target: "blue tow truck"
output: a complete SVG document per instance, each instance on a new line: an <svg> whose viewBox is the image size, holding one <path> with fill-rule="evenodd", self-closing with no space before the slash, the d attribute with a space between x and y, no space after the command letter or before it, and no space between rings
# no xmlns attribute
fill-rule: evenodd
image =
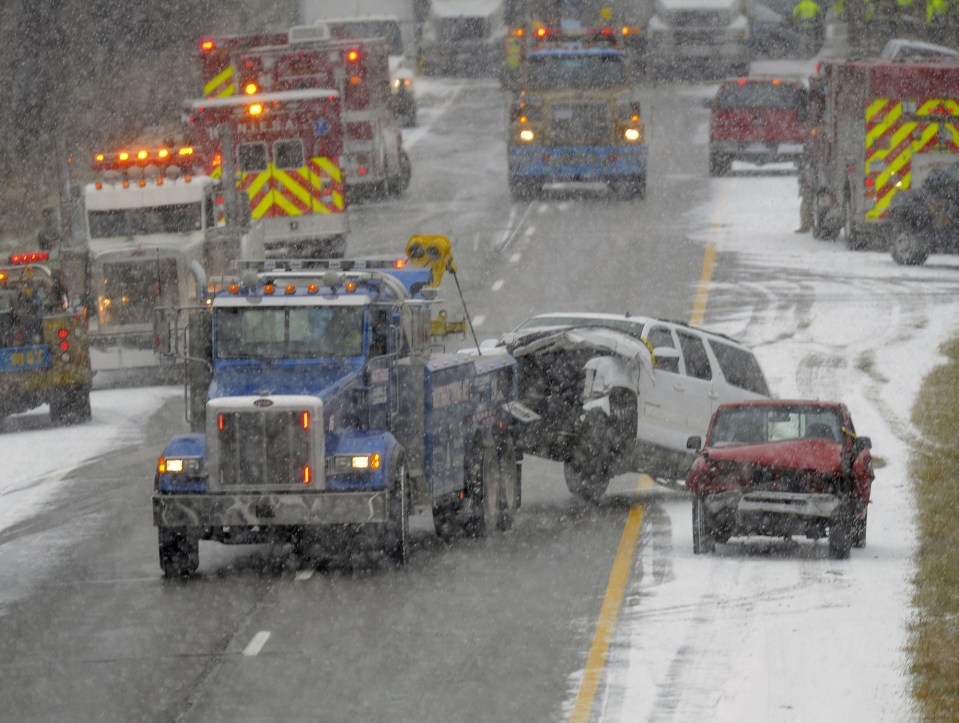
<svg viewBox="0 0 959 723"><path fill-rule="evenodd" d="M193 371L187 381L188 413L194 432L173 436L158 460L152 501L161 568L167 577L190 575L198 569L200 539L229 543L292 543L301 553L330 559L355 550L369 550L402 565L411 557L410 512L429 505L437 533L446 539L509 529L520 500L520 463L511 432L516 394L515 361L507 355L432 354L432 335L446 320L432 318L431 306L444 270L455 270L447 238L415 235L407 245L407 257L389 260L279 260L239 263L237 276L211 285L220 289L193 310L157 310L157 332L163 353L189 357Z"/></svg>
<svg viewBox="0 0 959 723"><path fill-rule="evenodd" d="M639 99L630 84L625 51L617 47L615 34L607 28L596 30L579 28L574 25L558 28L540 27L522 67L523 87L510 105L507 142L510 195L515 200L524 200L536 195L547 182L604 182L625 198L645 198L648 152Z"/></svg>

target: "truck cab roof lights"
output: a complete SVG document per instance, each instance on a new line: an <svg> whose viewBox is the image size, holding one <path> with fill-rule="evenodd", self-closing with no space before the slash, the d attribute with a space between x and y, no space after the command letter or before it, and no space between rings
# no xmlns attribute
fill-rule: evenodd
<svg viewBox="0 0 959 723"><path fill-rule="evenodd" d="M264 295L270 295L274 294L275 290L275 285L268 283L263 285L263 291Z"/></svg>
<svg viewBox="0 0 959 723"><path fill-rule="evenodd" d="M354 281L346 281L344 284L344 290L348 293L354 293L357 289L357 283Z"/></svg>
<svg viewBox="0 0 959 723"><path fill-rule="evenodd" d="M296 293L296 286L291 284L287 284L289 285L286 285L284 291L286 295L292 295Z"/></svg>
<svg viewBox="0 0 959 723"><path fill-rule="evenodd" d="M41 251L37 252L28 252L9 255L9 264L21 265L49 260L49 253L45 251Z"/></svg>
<svg viewBox="0 0 959 723"><path fill-rule="evenodd" d="M319 290L319 286L314 283L310 283L307 288L307 293L313 295L317 294Z"/></svg>

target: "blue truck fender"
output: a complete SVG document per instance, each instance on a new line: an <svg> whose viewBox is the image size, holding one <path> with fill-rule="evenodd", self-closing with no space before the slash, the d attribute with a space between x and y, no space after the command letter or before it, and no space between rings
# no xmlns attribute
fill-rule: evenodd
<svg viewBox="0 0 959 723"><path fill-rule="evenodd" d="M401 448L395 437L389 432L350 430L337 435L327 435L326 457L379 455L379 466L359 475L351 470L342 474L336 474L335 470L329 474L327 481L328 488L341 489L363 487L384 487L388 486L396 452Z"/></svg>
<svg viewBox="0 0 959 723"><path fill-rule="evenodd" d="M206 444L205 435L201 433L175 435L168 442L158 460L155 478L155 491L162 494L206 492Z"/></svg>

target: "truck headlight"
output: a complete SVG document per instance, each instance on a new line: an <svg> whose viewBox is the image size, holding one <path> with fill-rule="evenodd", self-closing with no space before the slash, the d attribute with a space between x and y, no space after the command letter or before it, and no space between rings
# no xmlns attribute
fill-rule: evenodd
<svg viewBox="0 0 959 723"><path fill-rule="evenodd" d="M203 462L201 458L167 458L161 457L158 461L157 471L160 473L167 473L184 474L190 476L197 476L201 474L203 469Z"/></svg>
<svg viewBox="0 0 959 723"><path fill-rule="evenodd" d="M519 137L522 141L529 142L533 141L535 139L535 135L533 131L529 129L524 129L519 132Z"/></svg>
<svg viewBox="0 0 959 723"><path fill-rule="evenodd" d="M641 140L642 136L641 132L637 129L633 128L627 128L624 133L625 139L630 142L636 142Z"/></svg>

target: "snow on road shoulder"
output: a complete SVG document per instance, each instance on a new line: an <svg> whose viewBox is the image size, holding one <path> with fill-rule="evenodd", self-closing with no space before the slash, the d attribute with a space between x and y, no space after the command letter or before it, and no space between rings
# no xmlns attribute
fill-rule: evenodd
<svg viewBox="0 0 959 723"><path fill-rule="evenodd" d="M799 220L796 175L769 175L750 170L715 181L713 198L693 213L702 230L698 240L715 243L719 255L707 310L707 325L753 346L777 397L841 399L850 407L858 432L872 437L875 455L885 463L877 472L869 514L868 546L845 561L830 560L824 540L735 539L711 556L692 555L690 503L685 498L663 501L661 519L649 519L617 647L611 663L603 718L625 720L807 721L812 720L899 721L912 717L905 646L910 615L912 555L915 544L914 507L907 466L910 442L917 436L909 414L923 377L941 360L939 344L956 332L959 292L959 260L936 256L923 268L898 267L885 252L849 252L841 243L823 242L792 232Z"/></svg>
<svg viewBox="0 0 959 723"><path fill-rule="evenodd" d="M124 389L94 391L91 396L92 420L85 424L63 427L53 427L49 425L46 407L6 420L4 432L0 432L0 457L3 461L4 469L0 482L0 531L19 523L42 509L45 502L61 491L72 470L86 462L106 453L142 440L145 434L144 420L167 400L183 393L179 387L156 387L136 390Z"/></svg>

